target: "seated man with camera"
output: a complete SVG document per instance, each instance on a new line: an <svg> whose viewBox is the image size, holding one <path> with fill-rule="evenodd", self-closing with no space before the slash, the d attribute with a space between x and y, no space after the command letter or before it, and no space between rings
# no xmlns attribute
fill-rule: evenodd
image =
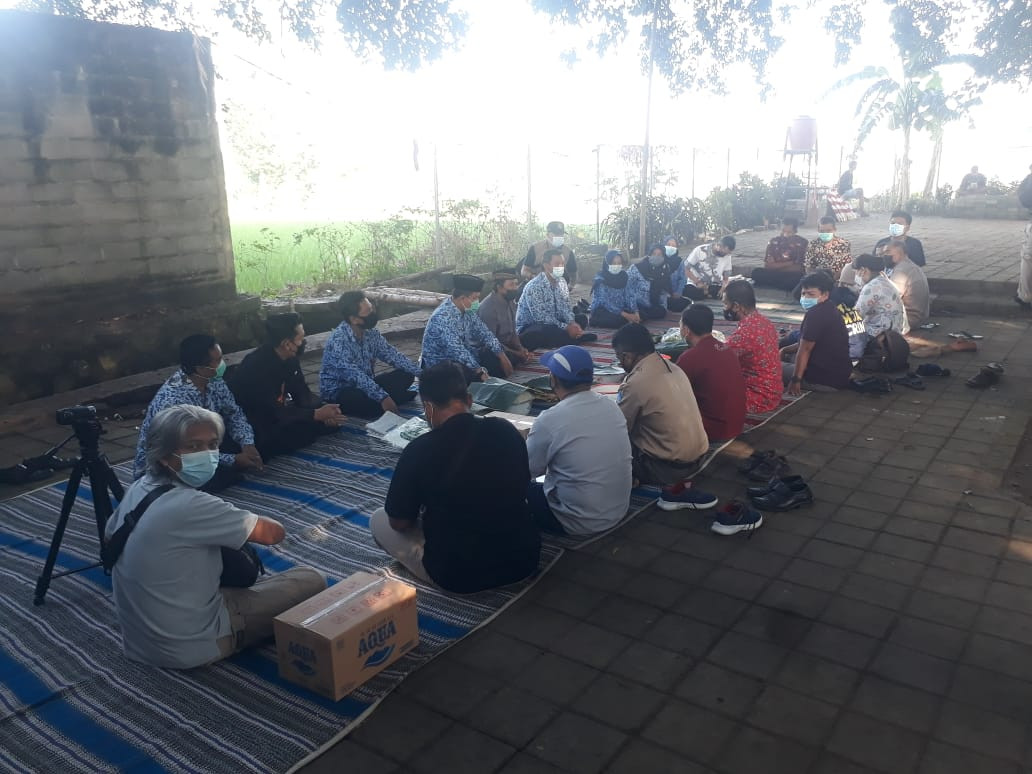
<svg viewBox="0 0 1032 774"><path fill-rule="evenodd" d="M138 479L145 474L147 441L150 425L157 413L166 408L179 405L194 405L219 414L226 424L228 438L223 440L218 470L204 488L208 492L218 491L238 481L242 471L263 470L263 460L255 445L253 430L223 378L226 368L221 349L214 337L206 334L197 334L186 337L180 344L181 369L166 380L149 405L140 427L138 444L134 462L134 479Z"/></svg>
<svg viewBox="0 0 1032 774"><path fill-rule="evenodd" d="M215 475L225 425L218 414L190 404L167 408L152 416L144 448L146 473L130 487L105 528L105 564L112 562L113 595L127 658L156 666L187 669L217 661L271 636L274 617L326 588L325 578L312 568L295 567L255 583L260 564L247 542L274 546L286 537L281 523L240 509L215 496L197 490ZM241 579L239 569L254 562L251 578Z"/></svg>

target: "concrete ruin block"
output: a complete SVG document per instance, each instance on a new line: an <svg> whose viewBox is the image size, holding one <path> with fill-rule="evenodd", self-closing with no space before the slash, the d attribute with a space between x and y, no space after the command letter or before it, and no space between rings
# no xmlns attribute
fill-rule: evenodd
<svg viewBox="0 0 1032 774"><path fill-rule="evenodd" d="M26 203L32 200L29 197L29 185L25 182L14 182L0 181L0 205L5 205Z"/></svg>
<svg viewBox="0 0 1032 774"><path fill-rule="evenodd" d="M71 203L75 201L74 190L74 186L70 183L44 183L33 185L28 187L28 199L35 203L58 202Z"/></svg>

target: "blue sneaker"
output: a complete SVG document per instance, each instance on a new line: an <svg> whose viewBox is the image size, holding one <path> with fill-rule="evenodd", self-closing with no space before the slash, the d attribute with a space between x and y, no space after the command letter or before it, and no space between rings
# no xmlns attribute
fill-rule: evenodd
<svg viewBox="0 0 1032 774"><path fill-rule="evenodd" d="M738 501L731 501L719 512L711 526L712 531L722 535L732 535L745 531L757 530L763 523L762 514Z"/></svg>
<svg viewBox="0 0 1032 774"><path fill-rule="evenodd" d="M664 510L671 511L682 509L706 509L714 507L718 504L718 498L712 494L693 489L691 482L683 482L670 487L666 487L662 489L660 498L658 502L658 507Z"/></svg>

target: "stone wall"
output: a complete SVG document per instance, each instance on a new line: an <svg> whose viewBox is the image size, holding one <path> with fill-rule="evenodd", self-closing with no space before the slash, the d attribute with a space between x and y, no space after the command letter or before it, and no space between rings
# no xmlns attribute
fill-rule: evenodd
<svg viewBox="0 0 1032 774"><path fill-rule="evenodd" d="M1021 205L1016 194L1004 195L980 195L976 194L954 198L942 214L947 217L978 219L1003 219L1024 220L1029 217L1029 210Z"/></svg>
<svg viewBox="0 0 1032 774"><path fill-rule="evenodd" d="M223 341L227 349L252 343L255 325L237 307L231 241L213 92L214 74L208 42L191 35L10 11L0 13L0 318L6 333L0 340L0 402L19 400L175 362L175 341L194 331L225 329L241 340ZM172 320L186 328L168 329Z"/></svg>

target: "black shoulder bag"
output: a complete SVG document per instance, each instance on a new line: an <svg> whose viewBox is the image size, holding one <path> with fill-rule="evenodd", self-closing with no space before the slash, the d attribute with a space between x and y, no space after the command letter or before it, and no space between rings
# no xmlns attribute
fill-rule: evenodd
<svg viewBox="0 0 1032 774"><path fill-rule="evenodd" d="M101 560L105 571L108 575L123 552L129 536L144 513L156 499L173 488L173 484L164 484L150 491L131 512L124 517L122 524L103 545L101 551Z"/></svg>

